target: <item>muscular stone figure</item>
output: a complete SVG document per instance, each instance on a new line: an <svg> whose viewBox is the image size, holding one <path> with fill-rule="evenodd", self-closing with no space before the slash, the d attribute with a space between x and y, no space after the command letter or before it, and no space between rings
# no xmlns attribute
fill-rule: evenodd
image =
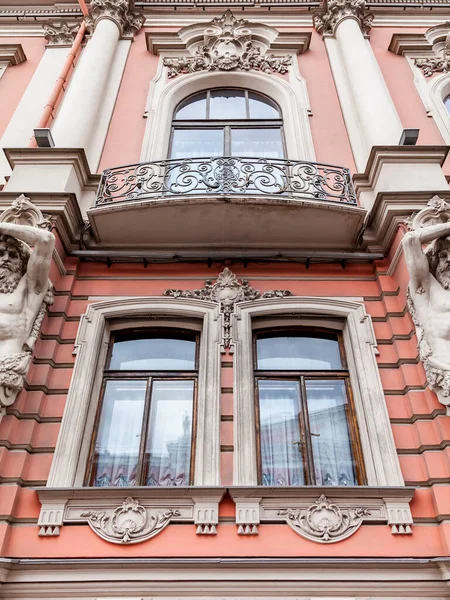
<svg viewBox="0 0 450 600"><path fill-rule="evenodd" d="M22 387L31 359L32 350L48 304L52 302L51 286L48 277L54 244L54 237L49 231L30 226L1 222L0 227L0 408L11 404ZM34 246L31 253L29 246Z"/></svg>
<svg viewBox="0 0 450 600"><path fill-rule="evenodd" d="M450 410L450 222L429 225L406 234L403 240L403 245L410 278L409 291L409 308L417 330L420 357L424 365L430 387L437 393L439 399L447 408L447 414ZM421 245L432 242L424 253Z"/></svg>

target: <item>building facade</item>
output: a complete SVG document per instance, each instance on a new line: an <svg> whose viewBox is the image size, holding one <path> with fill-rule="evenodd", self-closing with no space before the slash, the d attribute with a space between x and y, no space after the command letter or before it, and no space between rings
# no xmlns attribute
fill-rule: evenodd
<svg viewBox="0 0 450 600"><path fill-rule="evenodd" d="M1 1L0 12L0 599L185 598L445 598L450 598L450 252L450 8L444 1L294 0L149 0Z"/></svg>

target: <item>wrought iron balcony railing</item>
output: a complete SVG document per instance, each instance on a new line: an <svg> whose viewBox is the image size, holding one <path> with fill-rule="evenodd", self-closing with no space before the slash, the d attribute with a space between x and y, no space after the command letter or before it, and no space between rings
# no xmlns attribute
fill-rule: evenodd
<svg viewBox="0 0 450 600"><path fill-rule="evenodd" d="M357 205L349 170L342 167L299 161L281 159L240 157L201 158L171 159L126 166L105 170L102 175L95 206L144 199L191 195L200 196L217 196L248 195L268 197L280 197L288 199L307 199L336 202Z"/></svg>

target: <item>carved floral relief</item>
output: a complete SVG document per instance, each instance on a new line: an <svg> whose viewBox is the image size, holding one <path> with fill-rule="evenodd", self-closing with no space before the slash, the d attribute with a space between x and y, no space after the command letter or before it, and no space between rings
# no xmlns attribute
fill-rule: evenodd
<svg viewBox="0 0 450 600"><path fill-rule="evenodd" d="M215 17L204 31L203 44L199 46L194 55L178 58L164 58L163 63L168 69L168 77L173 78L180 74L192 73L198 71L209 71L258 70L267 73L287 73L291 60L291 56L276 56L272 54L267 54L263 48L255 42L249 22L243 19L236 19L229 9L222 17Z"/></svg>

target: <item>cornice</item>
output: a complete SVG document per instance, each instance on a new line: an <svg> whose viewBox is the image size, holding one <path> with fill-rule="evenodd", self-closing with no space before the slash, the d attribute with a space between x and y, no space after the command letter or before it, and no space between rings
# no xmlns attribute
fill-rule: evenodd
<svg viewBox="0 0 450 600"><path fill-rule="evenodd" d="M419 53L432 51L432 46L423 33L395 33L392 37L388 50L393 53L399 55L403 55L407 52L415 52Z"/></svg>
<svg viewBox="0 0 450 600"><path fill-rule="evenodd" d="M449 146L374 146L371 150L364 173L358 173L353 176L353 180L357 198L362 191L374 187L383 164L386 162L392 163L396 162L401 163L436 163L442 166L446 158L449 151Z"/></svg>
<svg viewBox="0 0 450 600"><path fill-rule="evenodd" d="M82 217L75 195L62 193L54 194L29 192L25 190L25 193L32 201L35 206L43 213L50 216L52 225L57 231L66 252L70 252L75 249L79 248L80 233L84 225ZM17 196L17 192L9 192L5 191L0 193L0 211L8 209Z"/></svg>
<svg viewBox="0 0 450 600"><path fill-rule="evenodd" d="M86 190L95 191L98 187L100 181L101 175L91 173L84 149L62 148L7 148L3 150L12 169L19 165L26 165L30 164L37 165L55 165L68 164L73 166L81 186Z"/></svg>
<svg viewBox="0 0 450 600"><path fill-rule="evenodd" d="M426 206L429 200L436 195L450 202L450 190L446 191L438 190L437 191L405 192L380 192L377 196L372 210L369 217L363 239L363 244L372 252L379 252L386 255L390 248L395 235L399 226L404 223L406 219Z"/></svg>
<svg viewBox="0 0 450 600"><path fill-rule="evenodd" d="M17 65L22 63L26 60L26 56L21 44L0 44L0 62L7 62L9 66Z"/></svg>

